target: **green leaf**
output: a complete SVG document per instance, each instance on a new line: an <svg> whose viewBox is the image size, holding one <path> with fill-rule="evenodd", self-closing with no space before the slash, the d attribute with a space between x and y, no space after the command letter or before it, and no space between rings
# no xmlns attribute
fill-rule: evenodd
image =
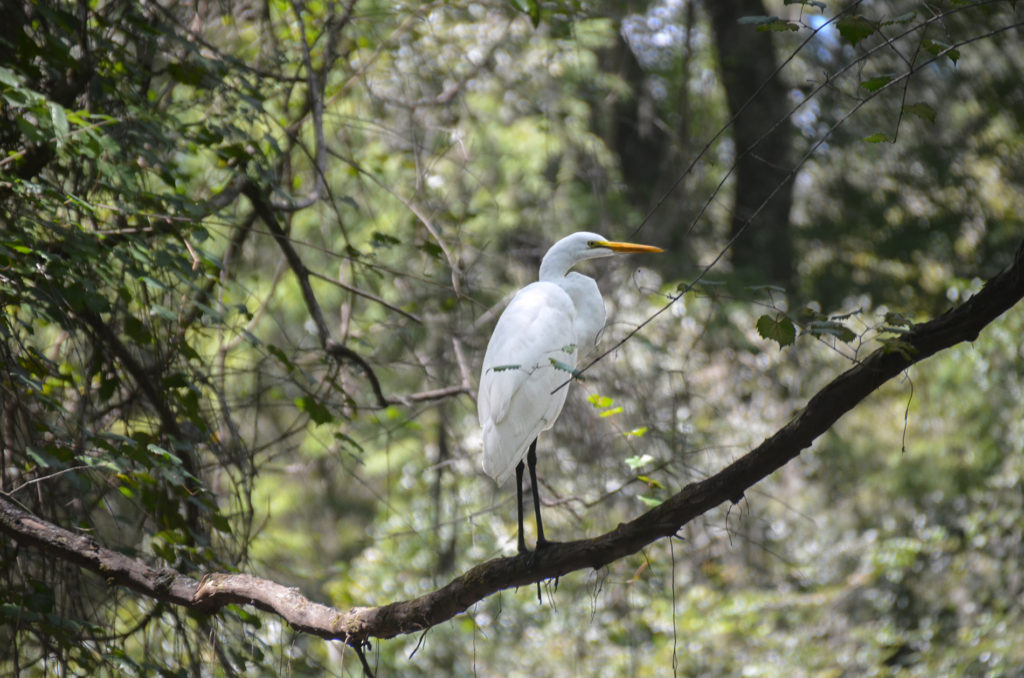
<svg viewBox="0 0 1024 678"><path fill-rule="evenodd" d="M898 24L904 24L909 23L916 18L916 12L911 11L886 21L881 25L886 26Z"/></svg>
<svg viewBox="0 0 1024 678"><path fill-rule="evenodd" d="M553 358L549 358L549 361L555 369L569 373L573 378L582 381L582 378L579 372L573 366Z"/></svg>
<svg viewBox="0 0 1024 678"><path fill-rule="evenodd" d="M155 315L171 322L177 322L178 318L176 314L171 309L159 304L153 304L150 309L151 315Z"/></svg>
<svg viewBox="0 0 1024 678"><path fill-rule="evenodd" d="M880 89L893 80L892 77L888 75L882 75L864 81L860 83L860 87L864 88L870 92L874 92Z"/></svg>
<svg viewBox="0 0 1024 678"><path fill-rule="evenodd" d="M219 512L214 512L209 517L211 526L216 530L224 534L231 534L231 530L229 522L225 516Z"/></svg>
<svg viewBox="0 0 1024 678"><path fill-rule="evenodd" d="M0 84L3 84L13 88L17 88L21 87L21 82L19 78L15 73L6 67L0 66Z"/></svg>
<svg viewBox="0 0 1024 678"><path fill-rule="evenodd" d="M119 382L118 376L114 375L113 376L102 380L97 391L98 396L101 402L105 402L111 398L115 392Z"/></svg>
<svg viewBox="0 0 1024 678"><path fill-rule="evenodd" d="M172 79L180 83L191 86L197 87L202 83L203 79L206 74L206 70L201 66L186 62L170 63L167 68L168 72Z"/></svg>
<svg viewBox="0 0 1024 678"><path fill-rule="evenodd" d="M436 243L432 241L424 241L419 247L419 249L435 259L440 260L443 258L444 253L442 248Z"/></svg>
<svg viewBox="0 0 1024 678"><path fill-rule="evenodd" d="M646 484L653 489L665 489L665 485L656 479L650 477L646 475L638 475L636 479Z"/></svg>
<svg viewBox="0 0 1024 678"><path fill-rule="evenodd" d="M167 375L162 381L161 384L164 389L179 388L186 388L191 387L187 375L180 371L176 371Z"/></svg>
<svg viewBox="0 0 1024 678"><path fill-rule="evenodd" d="M794 324L788 317L781 315L774 317L767 315L762 315L757 321L756 326L758 333L762 338L775 341L779 344L780 350L786 346L791 344L795 341L796 331Z"/></svg>
<svg viewBox="0 0 1024 678"><path fill-rule="evenodd" d="M142 345L151 343L153 338L147 326L134 316L129 315L124 318L124 331L127 336L135 342Z"/></svg>
<svg viewBox="0 0 1024 678"><path fill-rule="evenodd" d="M871 21L860 15L845 17L836 22L836 27L839 32L841 37L855 47L861 41L876 32L877 26Z"/></svg>
<svg viewBox="0 0 1024 678"><path fill-rule="evenodd" d="M743 16L737 19L737 23L742 24L762 25L774 21L780 20L778 16L755 15L750 15L746 16Z"/></svg>
<svg viewBox="0 0 1024 678"><path fill-rule="evenodd" d="M939 40L925 39L922 43L922 47L934 56L938 56L944 53L952 61L955 66L958 61L960 56L960 51Z"/></svg>
<svg viewBox="0 0 1024 678"><path fill-rule="evenodd" d="M816 321L809 324L807 330L810 334L817 336L827 335L834 336L840 340L848 343L856 339L857 335L844 324L835 320L827 320L823 321Z"/></svg>
<svg viewBox="0 0 1024 678"><path fill-rule="evenodd" d="M330 411L319 400L312 396L299 396L294 401L295 405L301 410L307 413L315 424L319 425L332 422L334 418Z"/></svg>
<svg viewBox="0 0 1024 678"><path fill-rule="evenodd" d="M224 145L217 148L216 153L219 157L226 161L233 160L242 162L246 162L250 158L250 153L244 145L236 142Z"/></svg>
<svg viewBox="0 0 1024 678"><path fill-rule="evenodd" d="M909 327L913 325L913 321L903 314L898 312L890 311L884 315L883 320L885 324L900 327Z"/></svg>
<svg viewBox="0 0 1024 678"><path fill-rule="evenodd" d="M777 16L753 15L740 17L737 21L739 24L756 26L756 30L761 31L781 32L782 31L798 31L800 27L797 23L786 21Z"/></svg>
<svg viewBox="0 0 1024 678"><path fill-rule="evenodd" d="M63 107L58 104L53 102L49 102L50 117L58 140L61 140L69 134L69 124Z"/></svg>
<svg viewBox="0 0 1024 678"><path fill-rule="evenodd" d="M778 285L766 284L759 285L748 286L748 289L755 291L767 291L771 292L784 293L786 292L786 288Z"/></svg>
<svg viewBox="0 0 1024 678"><path fill-rule="evenodd" d="M22 244L12 243L6 243L7 247L14 252L27 255L35 254L35 250L27 246Z"/></svg>
<svg viewBox="0 0 1024 678"><path fill-rule="evenodd" d="M392 246L401 244L401 240L399 239L379 231L374 231L371 237L371 245L375 248L389 248Z"/></svg>
<svg viewBox="0 0 1024 678"><path fill-rule="evenodd" d="M344 445L351 447L358 453L362 453L365 451L358 442L350 436L341 432L336 432L333 437Z"/></svg>
<svg viewBox="0 0 1024 678"><path fill-rule="evenodd" d="M275 345L271 344L267 344L267 351L278 360L283 365L287 368L289 372L294 371L296 367L284 351Z"/></svg>
<svg viewBox="0 0 1024 678"><path fill-rule="evenodd" d="M915 103L905 106L904 109L905 113L917 116L930 122L934 123L936 119L936 112L928 103Z"/></svg>
<svg viewBox="0 0 1024 678"><path fill-rule="evenodd" d="M162 447L150 442L146 447L147 450L156 456L179 466L183 465L181 459L176 455Z"/></svg>
<svg viewBox="0 0 1024 678"><path fill-rule="evenodd" d="M644 495L639 495L638 499L642 502L648 507L653 508L658 506L663 503L662 499L655 498Z"/></svg>
<svg viewBox="0 0 1024 678"><path fill-rule="evenodd" d="M787 31L794 32L799 31L800 27L798 23L780 20L764 24L758 26L756 30L762 32L782 32Z"/></svg>
<svg viewBox="0 0 1024 678"><path fill-rule="evenodd" d="M613 398L596 394L591 394L587 400L596 408L603 409L611 406L614 402Z"/></svg>
<svg viewBox="0 0 1024 678"><path fill-rule="evenodd" d="M206 146L213 146L221 143L224 139L223 133L218 129L212 129L205 125L201 125L192 137L198 144Z"/></svg>
<svg viewBox="0 0 1024 678"><path fill-rule="evenodd" d="M74 310L79 311L83 311L87 310L96 313L104 313L110 310L110 306L107 299L92 289L88 289L80 283L74 282L64 292L65 297Z"/></svg>
<svg viewBox="0 0 1024 678"><path fill-rule="evenodd" d="M638 427L624 433L625 436L630 437L641 437L647 433L649 427L643 426L645 427Z"/></svg>
<svg viewBox="0 0 1024 678"><path fill-rule="evenodd" d="M883 133L876 133L864 138L863 141L870 143L877 143L890 142L891 140L889 136Z"/></svg>
<svg viewBox="0 0 1024 678"><path fill-rule="evenodd" d="M617 414L623 412L623 408L620 406L601 412L599 416L603 418Z"/></svg>
<svg viewBox="0 0 1024 678"><path fill-rule="evenodd" d="M631 470L635 471L648 464L654 461L654 457L648 454L645 454L641 456L633 456L627 457L624 461Z"/></svg>
<svg viewBox="0 0 1024 678"><path fill-rule="evenodd" d="M20 116L14 120L20 131L29 141L36 143L41 143L48 140L38 125L34 124L26 117Z"/></svg>
<svg viewBox="0 0 1024 678"><path fill-rule="evenodd" d="M60 465L59 461L47 454L30 447L27 447L24 452L37 463L40 468L48 468L53 465Z"/></svg>
<svg viewBox="0 0 1024 678"><path fill-rule="evenodd" d="M534 28L538 28L541 18L541 6L539 0L527 0L528 12Z"/></svg>
<svg viewBox="0 0 1024 678"><path fill-rule="evenodd" d="M196 300L192 300L192 304L199 310L202 312L206 319L218 323L224 322L224 314L219 310L211 307Z"/></svg>
<svg viewBox="0 0 1024 678"><path fill-rule="evenodd" d="M241 332L243 336L250 345L255 346L261 346L262 344L261 340L254 335L248 330L242 327Z"/></svg>
<svg viewBox="0 0 1024 678"><path fill-rule="evenodd" d="M250 612L241 606L232 604L232 605L227 606L227 609L234 613L242 623L258 628L261 628L261 617L257 614Z"/></svg>

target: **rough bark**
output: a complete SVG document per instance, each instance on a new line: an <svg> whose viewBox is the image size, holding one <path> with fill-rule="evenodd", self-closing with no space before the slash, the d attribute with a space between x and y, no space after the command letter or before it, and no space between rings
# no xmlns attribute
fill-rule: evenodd
<svg viewBox="0 0 1024 678"><path fill-rule="evenodd" d="M738 501L746 490L800 454L841 417L888 380L931 355L965 341L973 341L983 328L1024 298L1024 243L1020 244L1011 266L987 282L981 291L961 305L932 320L909 328L898 350L878 349L823 387L792 420L764 442L710 478L687 486L659 506L599 537L554 545L539 553L490 560L471 569L443 587L414 599L381 606L342 610L309 601L294 589L246 574L210 574L199 581L101 547L92 539L38 519L0 493L0 531L24 546L38 548L101 575L109 585L124 586L155 599L210 613L227 604L250 604L281 617L298 630L359 647L370 638L388 638L429 628L449 619L492 593L564 575L575 570L600 567L637 551L657 539L674 536L685 523L727 501Z"/></svg>

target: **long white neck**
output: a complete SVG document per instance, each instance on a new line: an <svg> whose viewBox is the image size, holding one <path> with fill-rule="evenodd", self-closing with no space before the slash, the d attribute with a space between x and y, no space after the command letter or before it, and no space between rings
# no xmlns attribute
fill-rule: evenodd
<svg viewBox="0 0 1024 678"><path fill-rule="evenodd" d="M559 285L572 299L575 311L573 318L574 331L579 351L584 354L592 350L605 321L605 308L598 286L592 278L571 270L574 265L581 261L610 255L612 251L588 246L589 241L603 241L604 237L591 233L583 232L568 236L555 244L545 255L540 266L539 281Z"/></svg>
<svg viewBox="0 0 1024 678"><path fill-rule="evenodd" d="M557 282L567 274L575 262L563 252L552 249L543 257L539 270L539 281Z"/></svg>

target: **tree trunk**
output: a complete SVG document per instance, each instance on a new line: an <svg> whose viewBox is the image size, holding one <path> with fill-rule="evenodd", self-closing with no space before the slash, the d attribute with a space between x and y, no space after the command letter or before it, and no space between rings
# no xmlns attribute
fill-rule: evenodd
<svg viewBox="0 0 1024 678"><path fill-rule="evenodd" d="M599 51L599 61L602 71L616 75L629 85L630 94L609 92L605 97L593 103L597 131L608 146L619 158L629 201L633 204L644 209L649 208L657 198L657 188L664 182L661 178L671 146L670 140L655 127L656 105L646 90L646 75L628 43L619 28L615 45Z"/></svg>
<svg viewBox="0 0 1024 678"><path fill-rule="evenodd" d="M735 195L731 237L739 235L732 247L732 261L735 267L762 281L791 288L795 280L789 217L792 200L792 182L788 177L791 167L792 128L787 120L786 86L775 72L778 64L773 48L771 32L758 32L753 26L738 23L739 17L768 14L761 0L706 0L705 6L711 20L720 67L721 79L732 120L732 135L736 148Z"/></svg>

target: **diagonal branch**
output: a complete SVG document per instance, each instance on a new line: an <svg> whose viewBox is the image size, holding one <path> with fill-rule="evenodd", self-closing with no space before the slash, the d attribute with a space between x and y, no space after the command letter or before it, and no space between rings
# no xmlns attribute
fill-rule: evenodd
<svg viewBox="0 0 1024 678"><path fill-rule="evenodd" d="M380 382L369 363L358 354L333 338L320 305L316 298L310 283L311 273L294 247L271 206L255 182L246 180L240 191L251 201L255 211L266 225L283 253L289 265L297 277L306 307L316 326L320 345L328 355L340 362L348 361L359 366L370 383L378 406L387 407L389 403L383 392Z"/></svg>
<svg viewBox="0 0 1024 678"><path fill-rule="evenodd" d="M599 537L553 545L539 553L490 560L472 568L443 587L417 598L376 607L357 607L345 611L309 601L294 589L246 574L209 574L199 582L170 570L150 567L144 562L98 546L91 538L58 527L21 510L6 494L0 493L0 532L23 544L45 550L57 557L102 575L110 585L125 586L153 598L210 613L227 604L250 604L279 616L298 630L358 647L371 638L388 638L425 629L448 620L494 592L561 576L576 570L601 567L630 554L659 539L675 535L683 525L723 503L739 501L745 491L800 454L840 418L888 380L935 353L976 338L982 329L1024 298L1024 243L1020 244L1011 266L987 282L980 292L961 305L928 322L913 326L904 337L899 351L877 350L823 387L791 421L763 443L715 475L686 487L657 507Z"/></svg>

